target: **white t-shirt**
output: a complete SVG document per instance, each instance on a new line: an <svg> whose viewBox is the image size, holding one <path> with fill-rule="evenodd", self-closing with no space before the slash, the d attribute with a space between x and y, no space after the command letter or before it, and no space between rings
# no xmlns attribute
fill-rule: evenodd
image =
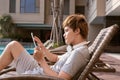
<svg viewBox="0 0 120 80"><path fill-rule="evenodd" d="M79 70L83 68L84 66L85 68L85 66L89 60L90 56L89 53L88 48L85 43L86 42L78 44L74 46L73 45L73 50L71 46L71 49L69 45L68 49L69 48L68 50L67 48L68 52L61 56L61 57L58 62L54 64L51 68L58 73L61 71L63 71L71 75L72 76L74 76L77 72ZM82 73L82 70L81 71Z"/></svg>

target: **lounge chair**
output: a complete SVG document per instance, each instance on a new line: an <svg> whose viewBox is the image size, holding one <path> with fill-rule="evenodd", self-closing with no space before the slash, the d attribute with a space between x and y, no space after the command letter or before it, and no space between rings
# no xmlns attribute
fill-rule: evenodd
<svg viewBox="0 0 120 80"><path fill-rule="evenodd" d="M119 29L118 25L114 24L116 25L113 25L107 28L102 29L92 44L89 48L90 54L91 54L91 58L87 65L86 66L83 70L81 74L79 71L78 71L74 77L73 76L72 80L87 80L85 79L93 80L98 80L100 79L96 77L93 73L93 70L95 69L93 69L96 64L99 60L99 58L107 45L113 37L115 34ZM14 80L10 78L16 78L18 80L28 79L29 78L29 75L18 75L16 76L9 77L3 78L0 79L1 80ZM52 77L50 77L50 79L49 78L48 76L42 76L48 78L43 80L51 80L52 80ZM54 78L53 76L53 80L59 80L61 79L59 78ZM33 77L38 78L40 77L38 76L34 76L34 74ZM38 80L36 79L31 79L34 80ZM32 76L32 75L30 75L31 78ZM91 78L92 76L92 79ZM19 79L20 78L22 79Z"/></svg>
<svg viewBox="0 0 120 80"><path fill-rule="evenodd" d="M105 47L106 47L113 37L118 31L119 30L119 26L115 24L107 28L102 29L92 44L89 48L90 54L91 54L91 58L89 62L86 66L82 73L80 74L79 78L76 79L81 80L85 80L86 78L90 78L89 74L90 76L90 74L96 78L98 80L99 80L92 72L94 71L94 67L96 64L97 62L98 64L99 58L104 51ZM92 78L91 80L93 80Z"/></svg>

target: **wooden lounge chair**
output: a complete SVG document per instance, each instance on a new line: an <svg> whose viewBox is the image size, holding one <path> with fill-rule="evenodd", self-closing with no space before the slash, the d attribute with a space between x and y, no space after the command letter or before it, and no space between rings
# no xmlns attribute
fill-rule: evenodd
<svg viewBox="0 0 120 80"><path fill-rule="evenodd" d="M119 29L118 25L114 24L116 25L113 25L107 28L102 29L92 44L89 48L90 54L91 54L91 58L87 65L86 66L83 70L81 74L79 71L78 71L74 77L73 76L72 80L87 80L85 79L93 80L99 80L99 78L98 78L93 74L94 68L96 64L99 60L99 58L107 45L113 37L115 34ZM0 80L14 80L10 78L14 78L15 77L17 79L17 78L21 78L23 79L25 77L25 79L27 78L28 80L29 76L30 75L28 75L19 75L15 76L4 78L1 78ZM51 76L50 79L49 78L49 77L45 76L43 77L47 77L47 79L43 79L46 80L52 80L52 78ZM53 76L53 80L60 80L59 78L54 78ZM33 74L33 77L37 77L36 78L40 76L34 76ZM34 80L38 80L36 79L31 79ZM31 74L30 77L32 76ZM28 77L26 77L24 76L26 76ZM92 76L92 79L91 78ZM19 80L21 79L18 79Z"/></svg>
<svg viewBox="0 0 120 80"><path fill-rule="evenodd" d="M63 79L55 77L43 75L35 75L31 74L33 75L30 74L26 75L28 74L24 75L19 75L11 76L3 78L0 78L0 80L63 80Z"/></svg>
<svg viewBox="0 0 120 80"><path fill-rule="evenodd" d="M117 32L119 30L119 26L115 24L107 28L102 29L92 44L89 48L90 54L91 54L91 58L89 62L86 66L82 73L78 76L80 77L73 80L78 80L76 79L81 80L85 80L86 78L90 79L90 75L89 77L90 74L96 78L95 80L98 79L96 80L100 80L92 73L94 70L94 68L97 62L98 63L99 62L99 58L104 51L105 47L106 47L113 37ZM102 70L101 68L100 70ZM103 70L105 70L104 68ZM92 78L91 80L93 80Z"/></svg>

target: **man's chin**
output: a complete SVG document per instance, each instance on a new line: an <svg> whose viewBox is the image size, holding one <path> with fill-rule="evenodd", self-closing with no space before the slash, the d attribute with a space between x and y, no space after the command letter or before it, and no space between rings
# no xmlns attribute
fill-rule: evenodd
<svg viewBox="0 0 120 80"><path fill-rule="evenodd" d="M68 45L71 43L68 42L64 42Z"/></svg>

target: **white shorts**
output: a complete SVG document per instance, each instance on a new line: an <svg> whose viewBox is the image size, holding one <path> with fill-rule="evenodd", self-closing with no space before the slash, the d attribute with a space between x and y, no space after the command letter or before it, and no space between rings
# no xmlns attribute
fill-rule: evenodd
<svg viewBox="0 0 120 80"><path fill-rule="evenodd" d="M44 74L43 69L39 66L41 65L38 65L37 61L25 50L23 51L22 52L17 59L13 61L13 65L16 69L17 72L21 74L21 73L24 74Z"/></svg>

